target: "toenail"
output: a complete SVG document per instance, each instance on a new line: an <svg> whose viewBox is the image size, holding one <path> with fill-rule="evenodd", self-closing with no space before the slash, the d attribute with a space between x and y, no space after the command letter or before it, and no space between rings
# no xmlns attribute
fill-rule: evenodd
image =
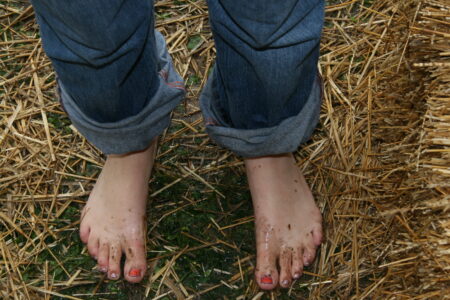
<svg viewBox="0 0 450 300"><path fill-rule="evenodd" d="M295 273L293 277L295 279L299 279L300 278L300 274L299 273Z"/></svg>
<svg viewBox="0 0 450 300"><path fill-rule="evenodd" d="M309 261L305 261L304 264L305 266L309 266L310 262L309 264Z"/></svg>
<svg viewBox="0 0 450 300"><path fill-rule="evenodd" d="M286 286L289 285L289 281L288 280L284 280L283 282L282 280L282 285Z"/></svg>
<svg viewBox="0 0 450 300"><path fill-rule="evenodd" d="M115 273L111 273L110 277L114 279L118 277L119 276Z"/></svg>
<svg viewBox="0 0 450 300"><path fill-rule="evenodd" d="M267 276L263 276L261 279L261 283L266 284L273 284L273 281L270 275L265 275Z"/></svg>
<svg viewBox="0 0 450 300"><path fill-rule="evenodd" d="M129 272L129 276L134 277L140 277L141 275L141 270L139 269L131 269Z"/></svg>
<svg viewBox="0 0 450 300"><path fill-rule="evenodd" d="M107 267L101 267L98 269L102 272L106 272L107 271Z"/></svg>

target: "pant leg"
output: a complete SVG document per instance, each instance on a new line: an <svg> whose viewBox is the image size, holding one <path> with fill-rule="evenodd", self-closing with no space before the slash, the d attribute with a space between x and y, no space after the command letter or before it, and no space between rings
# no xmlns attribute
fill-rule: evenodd
<svg viewBox="0 0 450 300"><path fill-rule="evenodd" d="M211 23L217 50L217 57L214 70L201 97L201 105L205 117L207 130L214 141L240 155L250 157L291 152L308 139L318 122L321 100L321 83L318 78L317 67L320 37L323 24L324 0L251 0L247 1L225 0L210 0L208 3Z"/></svg>
<svg viewBox="0 0 450 300"><path fill-rule="evenodd" d="M163 37L154 30L153 1L129 0L73 0L69 1L53 0L32 0L40 30L45 51L51 60L57 74L62 104L76 128L91 142L106 154L123 153L140 150L147 147L152 139L163 131L168 125L170 112L184 96L183 81L175 71L166 49Z"/></svg>

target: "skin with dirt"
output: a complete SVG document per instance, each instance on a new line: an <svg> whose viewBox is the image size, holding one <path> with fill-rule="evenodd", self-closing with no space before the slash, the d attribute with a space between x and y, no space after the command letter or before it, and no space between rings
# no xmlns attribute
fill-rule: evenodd
<svg viewBox="0 0 450 300"><path fill-rule="evenodd" d="M311 192L293 158L292 154L244 159L254 207L257 251L257 266L255 274L257 282L262 289L269 290L275 288L278 284L283 287L289 287L293 280L299 278L303 271L303 266L309 265L315 257L316 248L320 245L322 239L321 214L314 202ZM153 164L156 146L155 142L144 151L118 156L108 156L106 163L83 211L80 229L80 236L87 245L89 252L97 261L99 270L106 273L109 279L116 280L121 276L122 270L120 263L122 255L126 256L123 272L126 280L130 282L140 282L145 274L146 270L145 230L146 226L145 216L149 177Z"/></svg>

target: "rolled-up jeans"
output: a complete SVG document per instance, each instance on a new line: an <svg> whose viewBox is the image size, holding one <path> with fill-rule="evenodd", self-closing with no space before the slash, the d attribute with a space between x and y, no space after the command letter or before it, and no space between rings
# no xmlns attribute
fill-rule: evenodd
<svg viewBox="0 0 450 300"><path fill-rule="evenodd" d="M254 157L294 152L300 144L308 140L318 122L321 102L321 83L317 70L320 37L323 24L324 0L208 0L209 14L217 52L215 65L200 97L207 132L216 143L244 157ZM170 112L183 99L185 92L182 78L176 72L162 36L154 27L153 0L32 0L46 53L51 60L57 74L62 104L76 128L93 144L106 154L120 154L142 150L170 124Z"/></svg>

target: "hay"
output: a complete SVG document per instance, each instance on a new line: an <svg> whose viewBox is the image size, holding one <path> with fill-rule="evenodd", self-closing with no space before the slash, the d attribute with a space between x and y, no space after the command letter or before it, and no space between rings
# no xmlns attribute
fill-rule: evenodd
<svg viewBox="0 0 450 300"><path fill-rule="evenodd" d="M449 295L450 266L449 169L449 34L450 2L443 1L335 1L327 6L326 24L322 41L321 72L325 80L325 92L320 125L312 139L296 155L324 215L326 240L313 267L287 292L261 293L252 279L254 253L243 250L243 246L252 247L251 241L232 239L233 231L242 230L253 221L251 214L233 218L234 213L247 207L247 201L238 202L231 211L223 210L232 190L245 190L245 183L233 183L228 189L222 177L243 177L242 161L230 153L211 144L204 132L197 100L215 56L205 2L164 0L156 3L158 29L165 35L177 68L188 83L188 98L175 113L171 127L162 138L155 171L171 179L158 184L158 177L152 181L152 214L149 219L150 274L138 289L119 284L112 287L101 275L91 272L92 263L77 238L78 211L92 187L103 161L101 154L80 136L70 124L56 101L54 74L43 52L31 9L27 1L0 1L1 48L0 99L0 228L0 295L3 299L98 298L116 299L125 291L128 298L177 299L210 299L215 291L226 291L238 299L281 298L287 294L296 299L442 299ZM204 236L183 232L180 236L196 243L176 247L161 227L168 218L193 207L211 215L205 222ZM231 252L236 256L235 262L215 266L212 272L222 275L221 280L195 285L188 284L180 269L187 259L194 260L193 268L207 258L194 255L205 248L221 255ZM165 197L185 181L188 186L177 200ZM217 202L218 211L213 212L199 205L208 201ZM189 184L203 188L198 199Z"/></svg>

